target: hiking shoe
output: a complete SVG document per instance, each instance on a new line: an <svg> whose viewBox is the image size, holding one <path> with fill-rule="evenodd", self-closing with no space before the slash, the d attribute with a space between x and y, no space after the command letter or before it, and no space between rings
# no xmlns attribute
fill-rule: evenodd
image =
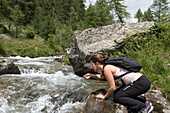
<svg viewBox="0 0 170 113"><path fill-rule="evenodd" d="M151 113L153 111L154 107L152 106L152 102L151 104L147 99L148 102L146 102L146 107L141 109L138 113Z"/></svg>
<svg viewBox="0 0 170 113"><path fill-rule="evenodd" d="M145 104L147 108L148 105L152 106L152 104L153 103L149 102L149 100L146 100Z"/></svg>

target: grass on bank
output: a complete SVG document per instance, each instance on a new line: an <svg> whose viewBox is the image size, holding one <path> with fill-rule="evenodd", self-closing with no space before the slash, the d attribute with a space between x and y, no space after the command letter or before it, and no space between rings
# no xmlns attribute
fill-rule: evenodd
<svg viewBox="0 0 170 113"><path fill-rule="evenodd" d="M152 88L161 88L164 96L169 100L170 100L170 22L165 22L163 23L156 23L156 27L151 29L151 30L146 33L140 34L136 34L138 35L128 37L125 41L122 48L118 50L117 50L112 54L109 56L127 56L134 59L140 63L143 67L144 68L140 71L151 80L152 84Z"/></svg>
<svg viewBox="0 0 170 113"><path fill-rule="evenodd" d="M64 54L62 48L59 46L55 45L51 47L51 43L48 42L50 41L45 41L41 38L31 39L12 38L10 39L6 39L0 40L0 55L3 56L18 56L18 55L23 57L27 56L31 57L46 56L53 56L57 54Z"/></svg>

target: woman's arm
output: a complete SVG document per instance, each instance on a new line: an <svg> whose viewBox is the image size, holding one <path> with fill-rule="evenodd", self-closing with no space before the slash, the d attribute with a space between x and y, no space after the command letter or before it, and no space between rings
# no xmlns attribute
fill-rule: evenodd
<svg viewBox="0 0 170 113"><path fill-rule="evenodd" d="M116 67L111 65L107 65L104 69L105 78L107 79L109 86L109 88L106 94L104 95L100 94L95 97L104 99L110 97L114 91L115 89L116 91L115 81L114 80L114 76L116 72L117 68Z"/></svg>
<svg viewBox="0 0 170 113"><path fill-rule="evenodd" d="M86 79L90 79L91 77L95 79L100 79L98 80L104 79L104 76L101 74L94 74L88 73L84 75L85 80Z"/></svg>

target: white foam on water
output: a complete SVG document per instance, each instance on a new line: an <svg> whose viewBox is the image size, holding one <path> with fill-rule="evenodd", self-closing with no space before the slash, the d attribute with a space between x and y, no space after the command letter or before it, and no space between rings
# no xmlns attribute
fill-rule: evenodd
<svg viewBox="0 0 170 113"><path fill-rule="evenodd" d="M21 65L36 65L41 66L42 65L43 66L48 64L42 62L51 62L55 60L57 58L61 58L64 56L62 55L59 56L55 56L47 57L39 57L35 58L25 57L18 56L14 57L13 56L9 57L0 57L1 58L5 60L10 60L14 61L14 64Z"/></svg>
<svg viewBox="0 0 170 113"><path fill-rule="evenodd" d="M25 57L18 56L12 57L14 56L8 57L0 57L0 58L7 59L16 60L29 61L43 61L50 62L57 58L61 58L64 56L62 55L58 56L54 56L48 57L39 57L35 58Z"/></svg>
<svg viewBox="0 0 170 113"><path fill-rule="evenodd" d="M27 68L20 69L21 75L20 73L21 76L28 75L34 75L45 74L47 74L43 72L44 70L44 68L42 68L38 69L38 70L32 67L32 68L27 69Z"/></svg>
<svg viewBox="0 0 170 113"><path fill-rule="evenodd" d="M72 113L73 112L73 108L76 109L81 108L79 107L84 107L85 105L85 103L81 102L74 102L76 103L70 102L68 102L66 103L60 107L57 111L57 113Z"/></svg>
<svg viewBox="0 0 170 113"><path fill-rule="evenodd" d="M43 66L48 65L46 63L38 62L18 62L14 64L25 66L23 65L32 65L39 66Z"/></svg>
<svg viewBox="0 0 170 113"><path fill-rule="evenodd" d="M38 67L38 69L33 67L27 69L28 67L27 68L23 68L21 74L7 74L2 76L11 76L17 79L18 77L22 77L29 81L28 83L36 84L35 86L30 84L29 85L32 89L33 87L31 86L33 86L39 90L44 89L50 91L54 91L58 88L62 88L60 86L66 90L66 95L68 90L70 91L74 91L79 90L85 86L85 83L82 82L83 78L76 75L72 72L66 74L61 71L57 71L56 73L50 74L44 72L44 68ZM43 109L47 109L47 113L52 113L52 112L56 113L54 110L55 104L57 104L57 102L51 102L52 97L50 95L46 94L42 94L37 99L35 98L30 102L25 105L23 105L19 103L16 103L19 105L8 105L8 99L3 97L4 96L0 97L0 113L11 113L13 110L15 113L17 112L17 108L23 106L24 108L27 112L25 113L42 113ZM55 58L59 58L57 57L41 57L37 58L21 57L17 56L19 57L10 57L6 59L10 59L14 60L15 63L19 65L32 65L34 64L40 66L44 66L49 65L44 62L49 62L54 61ZM84 106L84 103L78 102L74 103L72 102L68 102L63 105L60 108L57 113L67 113L65 112L71 111L72 108L76 108L79 107ZM10 86L3 92L7 92L10 94L14 94L16 93L14 89L14 87ZM55 97L60 97L60 96L64 98L64 93L63 95L54 93L56 94L52 96ZM27 99L28 98L23 98L23 101L26 101ZM45 67L46 68L49 66ZM11 89L13 90L8 90Z"/></svg>
<svg viewBox="0 0 170 113"><path fill-rule="evenodd" d="M8 100L3 97L0 97L0 113L8 113L13 110L15 109L15 108L8 105Z"/></svg>
<svg viewBox="0 0 170 113"><path fill-rule="evenodd" d="M50 95L45 95L43 96L38 98L36 101L28 103L26 106L29 110L27 113L42 113L45 111L48 111L46 112L51 113L53 110L55 106L51 101L51 99L52 99ZM44 111L43 110L44 108Z"/></svg>
<svg viewBox="0 0 170 113"><path fill-rule="evenodd" d="M67 88L67 86L70 87L77 85L84 85L80 80L84 79L80 77L79 77L73 73L69 73L68 75L63 75L65 74L61 71L56 72L55 74L51 74L51 76L47 76L44 78L52 84L55 85L63 85L64 84Z"/></svg>

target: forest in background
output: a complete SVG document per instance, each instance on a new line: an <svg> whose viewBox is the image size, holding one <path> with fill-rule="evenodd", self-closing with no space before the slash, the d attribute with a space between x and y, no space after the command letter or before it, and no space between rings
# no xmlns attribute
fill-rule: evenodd
<svg viewBox="0 0 170 113"><path fill-rule="evenodd" d="M127 6L124 5L125 0L99 0L93 5L90 4L88 8L85 5L86 0L7 0L0 0L0 34L5 34L13 38L17 39L16 43L20 41L20 39L32 39L36 38L36 40L40 40L41 44L40 45L46 44L49 48L50 54L54 55L55 53L62 54L65 49L71 47L71 37L75 30L82 30L88 28L94 28L107 25L121 23L125 23L125 19L131 18L129 13L126 10ZM138 20L138 22L147 21L154 21L158 22L165 17L168 13L169 9L168 4L168 0L154 0L153 4L143 14L140 9L136 12L135 16ZM25 56L24 51L16 53L22 56ZM17 47L19 51L25 49L23 45L22 47ZM13 54L17 52L11 53L12 50L6 50L6 53ZM34 57L43 55L44 54L36 55L31 55L27 55ZM29 48L34 48L33 46ZM46 53L46 49L44 53ZM41 41L44 40L44 42ZM37 41L32 41L35 42ZM25 45L27 44L22 44Z"/></svg>

